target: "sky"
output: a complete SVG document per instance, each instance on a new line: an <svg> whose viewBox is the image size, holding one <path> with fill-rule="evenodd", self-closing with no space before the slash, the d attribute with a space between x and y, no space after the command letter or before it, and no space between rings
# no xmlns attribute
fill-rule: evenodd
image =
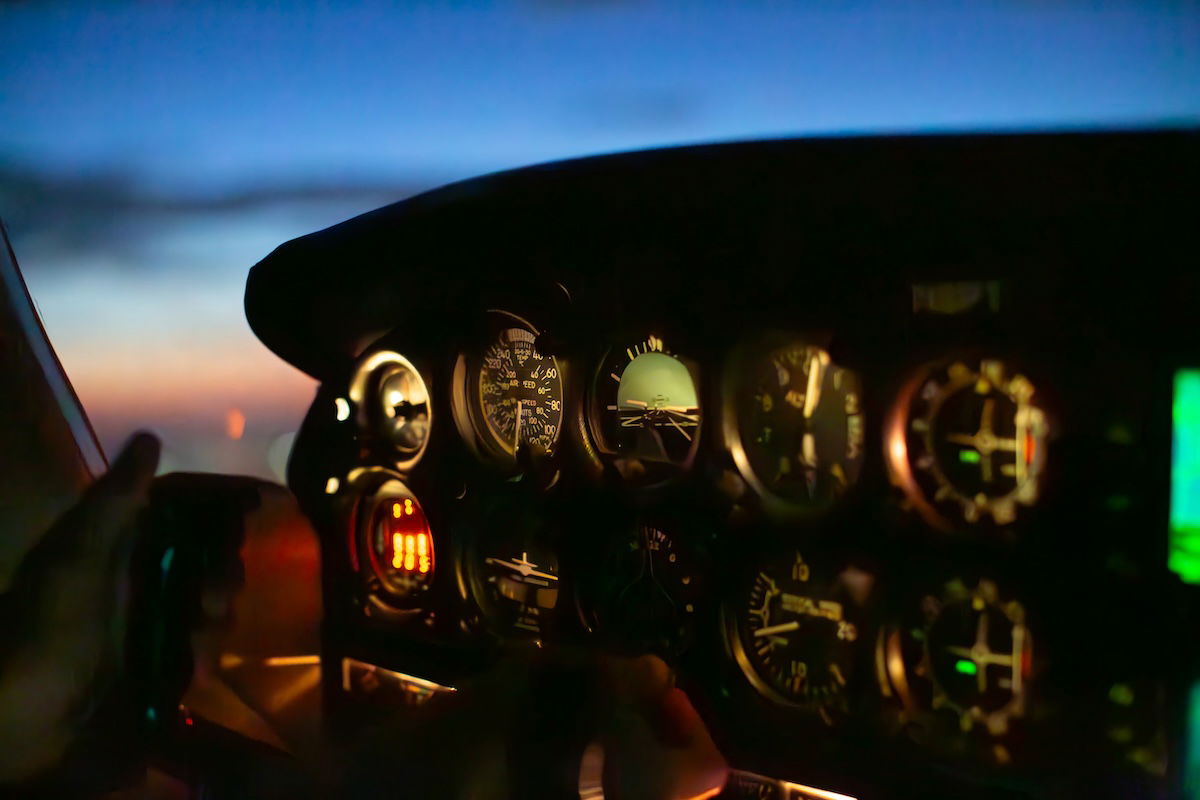
<svg viewBox="0 0 1200 800"><path fill-rule="evenodd" d="M543 0L507 3L374 3L0 2L0 211L53 343L109 454L135 429L146 426L164 437L164 468L236 472L278 478L290 439L314 393L314 383L258 345L242 315L246 271L281 242L451 180L550 159L692 142L822 134L1200 125L1200 0L1013 0L650 2Z"/></svg>

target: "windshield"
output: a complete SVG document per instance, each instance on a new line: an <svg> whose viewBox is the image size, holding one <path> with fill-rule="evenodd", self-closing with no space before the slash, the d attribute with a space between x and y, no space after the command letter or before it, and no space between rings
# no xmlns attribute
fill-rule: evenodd
<svg viewBox="0 0 1200 800"><path fill-rule="evenodd" d="M360 5L349 11L327 5L286 14L272 7L218 14L202 4L19 3L0 6L0 208L51 340L109 453L136 428L150 427L164 438L163 470L203 470L282 478L288 450L316 383L261 347L245 323L241 302L247 269L281 242L443 183L488 171L576 155L695 141L850 132L1133 127L1200 120L1200 13L1193 4L1164 2L1064 3L922 3L918 14L906 3L574 3L533 0L476 7Z"/></svg>

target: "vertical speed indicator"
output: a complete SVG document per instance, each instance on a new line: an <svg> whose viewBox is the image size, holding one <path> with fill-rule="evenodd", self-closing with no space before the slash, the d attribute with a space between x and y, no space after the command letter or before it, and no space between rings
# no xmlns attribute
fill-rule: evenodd
<svg viewBox="0 0 1200 800"><path fill-rule="evenodd" d="M816 711L826 723L833 724L839 714L848 708L849 690L863 644L863 608L874 578L851 566L834 575L810 564L800 552L793 552L790 559L773 560L762 564L737 611L731 617L730 634L733 654L752 686L767 699L778 704Z"/></svg>

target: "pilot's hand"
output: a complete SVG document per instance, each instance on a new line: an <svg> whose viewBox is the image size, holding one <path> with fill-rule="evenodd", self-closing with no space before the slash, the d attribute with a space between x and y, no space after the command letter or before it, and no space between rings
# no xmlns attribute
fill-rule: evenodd
<svg viewBox="0 0 1200 800"><path fill-rule="evenodd" d="M401 797L471 798L475 800L522 800L527 797L558 796L578 785L580 795L618 800L699 800L720 793L729 769L683 691L672 688L668 667L658 657L616 658L563 650L518 655L505 661L460 692L438 698L388 728L372 731L345 751L332 754L331 771L342 773L325 795L347 798L373 798L388 790ZM578 736L586 730L591 740L579 769L571 773L569 752L588 743Z"/></svg>
<svg viewBox="0 0 1200 800"><path fill-rule="evenodd" d="M55 766L121 672L127 619L128 574L139 514L145 505L159 457L159 441L149 434L136 434L105 475L88 488L78 503L60 518L24 559L0 610L0 626L4 631L0 646L0 756L0 782L22 781Z"/></svg>
<svg viewBox="0 0 1200 800"><path fill-rule="evenodd" d="M728 780L728 768L702 720L683 691L674 687L669 669L657 656L648 655L633 659L607 659L605 672L611 685L612 710L601 723L599 744L603 752L603 795L612 800L699 800L717 795Z"/></svg>

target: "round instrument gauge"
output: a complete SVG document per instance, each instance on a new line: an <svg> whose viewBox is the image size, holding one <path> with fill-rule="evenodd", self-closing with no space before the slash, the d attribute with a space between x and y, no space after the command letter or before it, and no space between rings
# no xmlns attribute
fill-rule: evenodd
<svg viewBox="0 0 1200 800"><path fill-rule="evenodd" d="M384 442L394 455L398 468L408 469L419 460L427 445L432 421L432 406L427 386L419 371L407 358L393 351L377 350L364 357L356 369L349 388L349 397L359 411L359 424L368 435ZM340 397L336 404L338 419L343 420L350 416L350 404Z"/></svg>
<svg viewBox="0 0 1200 800"><path fill-rule="evenodd" d="M1015 600L1002 600L995 583L984 578L973 589L957 578L947 583L940 595L928 595L921 599L919 614L909 624L884 627L879 637L877 663L885 695L895 696L909 713L929 711L953 715L957 730L968 731L978 727L997 737L1007 733L1012 720L1025 715L1032 675L1032 637L1027 627L1025 608Z"/></svg>
<svg viewBox="0 0 1200 800"><path fill-rule="evenodd" d="M998 527L1015 522L1020 506L1032 506L1038 500L1045 463L1049 426L1046 414L1038 404L1034 385L1024 376L1011 370L1002 360L986 359L977 362L953 361L947 365L923 370L906 386L890 418L886 434L888 466L893 482L903 489L916 509L935 527L948 530L958 523L976 524L988 518Z"/></svg>
<svg viewBox="0 0 1200 800"><path fill-rule="evenodd" d="M734 460L746 481L757 490L767 511L785 514L818 511L828 507L857 480L862 467L864 430L861 402L861 385L858 374L834 364L826 350L798 339L758 354L740 357L728 372L732 381L728 387L726 425Z"/></svg>
<svg viewBox="0 0 1200 800"><path fill-rule="evenodd" d="M554 451L562 430L564 394L559 364L554 357L542 354L537 347L538 330L525 320L506 312L491 311L492 337L480 355L460 357L456 371L456 383L460 389L454 406L461 427L472 442L480 442L486 451L503 460L510 460L522 444L544 453Z"/></svg>
<svg viewBox="0 0 1200 800"><path fill-rule="evenodd" d="M831 578L822 576L796 551L791 558L767 564L758 573L733 618L731 628L733 654L751 684L760 694L777 704L815 710L829 725L848 708L848 687L854 678L863 630L862 608L874 582L869 574L850 567Z"/></svg>
<svg viewBox="0 0 1200 800"><path fill-rule="evenodd" d="M592 429L600 450L615 457L613 461L624 477L637 481L651 480L663 474L656 466L685 467L690 465L698 446L701 416L699 393L693 369L669 350L661 338L652 335L637 344L612 350L599 369L593 388L591 410Z"/></svg>
<svg viewBox="0 0 1200 800"><path fill-rule="evenodd" d="M435 572L434 539L425 513L414 495L398 480L388 480L361 503L357 550L360 569L364 574L371 599L380 610L413 610L419 607L424 594L431 588Z"/></svg>
<svg viewBox="0 0 1200 800"><path fill-rule="evenodd" d="M703 570L694 552L683 541L652 525L638 524L625 535L614 540L581 605L585 626L622 649L638 653L651 652L668 657L680 654L691 640L697 614L704 596Z"/></svg>
<svg viewBox="0 0 1200 800"><path fill-rule="evenodd" d="M540 525L522 519L522 512L514 509L511 524L502 524L479 534L467 545L459 589L476 604L488 629L499 636L531 637L539 640L549 631L560 596L559 562L555 550L547 541ZM503 508L495 505L493 511Z"/></svg>

